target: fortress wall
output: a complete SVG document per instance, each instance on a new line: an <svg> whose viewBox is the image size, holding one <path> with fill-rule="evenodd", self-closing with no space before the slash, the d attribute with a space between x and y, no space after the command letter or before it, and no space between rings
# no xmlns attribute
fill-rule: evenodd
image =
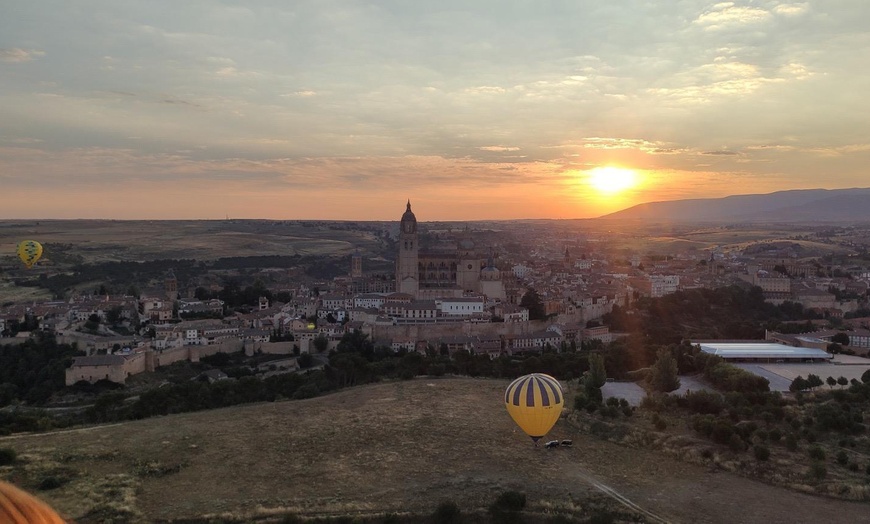
<svg viewBox="0 0 870 524"><path fill-rule="evenodd" d="M252 355L257 351L268 354L279 354L284 355L293 353L293 348L294 344L299 344L299 342L285 341L281 342L249 342L245 347L246 354Z"/></svg>
<svg viewBox="0 0 870 524"><path fill-rule="evenodd" d="M146 357L145 353L138 353L129 356L126 358L123 370L125 374L125 377L137 374L146 371Z"/></svg>
<svg viewBox="0 0 870 524"><path fill-rule="evenodd" d="M84 366L72 367L65 370L65 384L69 386L74 384L79 381L84 380L93 383L104 379L121 384L123 384L127 376L124 367L119 365L114 365L110 366Z"/></svg>
<svg viewBox="0 0 870 524"><path fill-rule="evenodd" d="M459 336L516 336L546 329L552 323L547 321L531 321L529 322L497 323L472 323L462 322L435 324L411 324L392 326L374 326L372 336L375 340L385 338L390 339L435 340L442 337Z"/></svg>
<svg viewBox="0 0 870 524"><path fill-rule="evenodd" d="M155 352L154 359L155 367L159 367L169 365L179 361L188 360L189 356L189 345L176 348L168 349L161 352Z"/></svg>

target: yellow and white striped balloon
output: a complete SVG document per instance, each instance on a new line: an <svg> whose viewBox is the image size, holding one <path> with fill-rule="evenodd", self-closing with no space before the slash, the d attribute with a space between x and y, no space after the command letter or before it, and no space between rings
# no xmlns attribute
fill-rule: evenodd
<svg viewBox="0 0 870 524"><path fill-rule="evenodd" d="M24 240L18 244L17 253L19 257L29 270L40 258L43 252L43 247L39 242L32 240Z"/></svg>
<svg viewBox="0 0 870 524"><path fill-rule="evenodd" d="M520 428L525 432L536 442L550 431L560 417L564 403L564 396L561 386L557 380L551 376L544 374L534 373L517 378L507 387L504 398L507 411Z"/></svg>

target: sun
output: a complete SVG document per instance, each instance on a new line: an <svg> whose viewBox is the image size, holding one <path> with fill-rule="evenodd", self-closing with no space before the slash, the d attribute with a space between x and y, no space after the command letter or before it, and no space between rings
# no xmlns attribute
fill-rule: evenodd
<svg viewBox="0 0 870 524"><path fill-rule="evenodd" d="M600 192L608 194L616 194L628 189L635 187L638 183L638 175L634 170L625 168L609 166L604 166L591 169L587 172L588 182L590 185Z"/></svg>

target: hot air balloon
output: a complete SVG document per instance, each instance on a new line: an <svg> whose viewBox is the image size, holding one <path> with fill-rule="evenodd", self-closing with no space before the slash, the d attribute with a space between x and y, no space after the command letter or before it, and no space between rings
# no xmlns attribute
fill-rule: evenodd
<svg viewBox="0 0 870 524"><path fill-rule="evenodd" d="M31 240L26 240L18 243L17 252L19 257L29 270L40 258L43 252L43 247L39 242Z"/></svg>
<svg viewBox="0 0 870 524"><path fill-rule="evenodd" d="M536 444L554 425L560 417L564 402L564 397L562 389L558 381L549 375L534 373L515 379L507 388L505 394L505 402L507 411L520 428L530 436Z"/></svg>

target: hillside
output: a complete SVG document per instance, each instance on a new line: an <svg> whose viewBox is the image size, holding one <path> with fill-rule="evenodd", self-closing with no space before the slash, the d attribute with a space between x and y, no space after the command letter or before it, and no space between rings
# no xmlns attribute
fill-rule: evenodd
<svg viewBox="0 0 870 524"><path fill-rule="evenodd" d="M22 466L0 468L0 478L12 478L32 490L48 476L72 480L55 490L38 492L76 522L155 522L217 514L251 519L290 512L310 516L413 511L427 515L443 499L453 500L465 511L485 508L502 491L511 489L526 492L532 511L567 511L586 516L592 507L626 508L601 493L607 487L668 522L823 522L835 515L838 521L858 522L867 518L867 506L811 496L677 461L645 450L633 449L587 437L562 420L550 435L554 438L573 438L573 449L538 450L515 427L502 406L502 392L508 381L457 378L419 379L349 389L321 398L253 405L47 434L0 438L0 447L11 447L20 455Z"/></svg>
<svg viewBox="0 0 870 524"><path fill-rule="evenodd" d="M783 191L767 194L736 195L714 199L697 199L644 203L600 218L656 221L667 222L716 222L721 221L744 222L841 222L870 221L870 188L855 188L851 189L827 190L823 189Z"/></svg>

